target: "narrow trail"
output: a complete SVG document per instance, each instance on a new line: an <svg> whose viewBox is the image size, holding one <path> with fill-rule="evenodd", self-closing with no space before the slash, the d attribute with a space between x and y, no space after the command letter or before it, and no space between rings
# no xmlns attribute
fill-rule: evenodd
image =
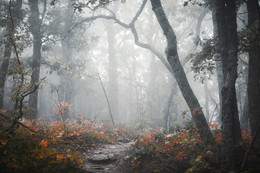
<svg viewBox="0 0 260 173"><path fill-rule="evenodd" d="M84 166L84 168L87 172L92 173L104 173L102 172L111 173L120 173L124 172L123 169L123 161L130 157L127 155L127 151L131 146L135 142L116 142L112 144L101 144L94 149L89 151L88 153L84 153L85 156L87 161Z"/></svg>

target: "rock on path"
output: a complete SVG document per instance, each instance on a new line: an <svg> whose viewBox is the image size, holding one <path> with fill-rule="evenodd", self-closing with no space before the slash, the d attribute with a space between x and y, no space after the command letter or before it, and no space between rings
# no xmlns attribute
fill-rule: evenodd
<svg viewBox="0 0 260 173"><path fill-rule="evenodd" d="M135 142L122 143L124 142L117 142L113 144L103 144L94 149L88 153L85 153L85 157L86 157L88 161L84 166L85 170L90 173L104 173L102 172L111 173L122 173L122 170L121 170L124 160L128 158L130 156L127 156L126 151Z"/></svg>

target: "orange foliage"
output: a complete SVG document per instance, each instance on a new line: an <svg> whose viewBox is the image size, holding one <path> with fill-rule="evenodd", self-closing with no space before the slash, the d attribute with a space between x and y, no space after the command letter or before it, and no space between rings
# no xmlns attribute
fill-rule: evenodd
<svg viewBox="0 0 260 173"><path fill-rule="evenodd" d="M178 152L176 158L178 159L176 160L181 160L183 157L187 155L187 154L182 153L184 152Z"/></svg>
<svg viewBox="0 0 260 173"><path fill-rule="evenodd" d="M58 154L56 155L57 161L60 161L66 158L61 154Z"/></svg>
<svg viewBox="0 0 260 173"><path fill-rule="evenodd" d="M71 146L77 146L83 143L88 147L96 146L95 142L103 142L110 143L114 141L114 137L119 135L123 136L128 133L128 130L124 128L118 128L118 130L113 130L112 125L105 125L101 123L98 123L85 119L82 115L77 123L71 123L68 121L64 121L44 122L42 118L33 121L23 120L22 123L29 128L19 128L15 129L14 134L14 138L19 138L19 141L26 141L26 145L29 147L24 147L29 151L15 151L11 149L13 141L13 139L8 140L8 141L3 138L0 141L0 149L1 153L0 163L11 163L9 164L3 164L10 168L15 166L17 170L21 168L20 162L15 163L15 158L12 158L13 156L20 157L20 153L25 154L20 158L27 157L31 157L25 160L42 160L49 165L56 164L54 163L62 164L67 162L71 162L75 165L81 164L83 158L81 153L75 151L75 147ZM71 105L62 103L56 107L64 106L60 109L67 108ZM137 162L136 165L141 164ZM148 135L147 138L151 138ZM70 111L70 109L66 109ZM2 158L6 157L6 159Z"/></svg>
<svg viewBox="0 0 260 173"><path fill-rule="evenodd" d="M195 115L201 111L201 109L200 108L196 108L192 110L192 115Z"/></svg>
<svg viewBox="0 0 260 173"><path fill-rule="evenodd" d="M66 102L62 101L62 102L56 105L54 109L58 119L59 120L65 121L70 116L72 111L71 112L71 107L72 105Z"/></svg>
<svg viewBox="0 0 260 173"><path fill-rule="evenodd" d="M216 132L218 133L214 133L214 136L217 143L220 144L221 142L222 137L222 133L220 132Z"/></svg>
<svg viewBox="0 0 260 173"><path fill-rule="evenodd" d="M0 113L3 114L5 114L7 110L1 109L0 108Z"/></svg>
<svg viewBox="0 0 260 173"><path fill-rule="evenodd" d="M1 143L4 147L8 141L9 140L1 140Z"/></svg>
<svg viewBox="0 0 260 173"><path fill-rule="evenodd" d="M208 122L208 126L212 129L210 130L217 130L219 125L216 123L212 123Z"/></svg>
<svg viewBox="0 0 260 173"><path fill-rule="evenodd" d="M252 138L251 134L250 136L251 132L250 130L242 130L241 135L242 133L242 137L244 141L252 141Z"/></svg>
<svg viewBox="0 0 260 173"><path fill-rule="evenodd" d="M40 145L45 148L48 146L47 141L43 140L40 142Z"/></svg>

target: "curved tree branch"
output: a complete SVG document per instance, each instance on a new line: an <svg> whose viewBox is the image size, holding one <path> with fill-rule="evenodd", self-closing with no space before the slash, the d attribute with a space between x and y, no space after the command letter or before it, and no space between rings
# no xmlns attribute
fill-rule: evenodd
<svg viewBox="0 0 260 173"><path fill-rule="evenodd" d="M129 26L133 26L134 25L138 18L141 14L147 2L147 0L144 0L140 8L130 23Z"/></svg>
<svg viewBox="0 0 260 173"><path fill-rule="evenodd" d="M134 41L136 45L142 48L150 50L153 53L157 56L170 73L174 76L172 69L165 57L157 50L150 45L139 41L139 37L135 27L135 23L138 19L138 18L141 14L147 2L147 0L144 0L140 8L135 15L132 20L129 24L127 24L119 20L116 16L114 12L108 9L107 9L111 14L110 16L104 15L94 16L86 18L81 21L73 26L72 29L73 29L82 24L86 22L88 22L99 19L114 20L117 24L126 29L130 29L134 37Z"/></svg>

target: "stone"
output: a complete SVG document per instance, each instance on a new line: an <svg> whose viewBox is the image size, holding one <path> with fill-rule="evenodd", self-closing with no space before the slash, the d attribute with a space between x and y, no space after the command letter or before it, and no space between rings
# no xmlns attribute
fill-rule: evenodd
<svg viewBox="0 0 260 173"><path fill-rule="evenodd" d="M103 164L112 162L114 159L115 158L111 158L107 155L103 154L99 154L92 156L89 160L92 162L99 164Z"/></svg>

